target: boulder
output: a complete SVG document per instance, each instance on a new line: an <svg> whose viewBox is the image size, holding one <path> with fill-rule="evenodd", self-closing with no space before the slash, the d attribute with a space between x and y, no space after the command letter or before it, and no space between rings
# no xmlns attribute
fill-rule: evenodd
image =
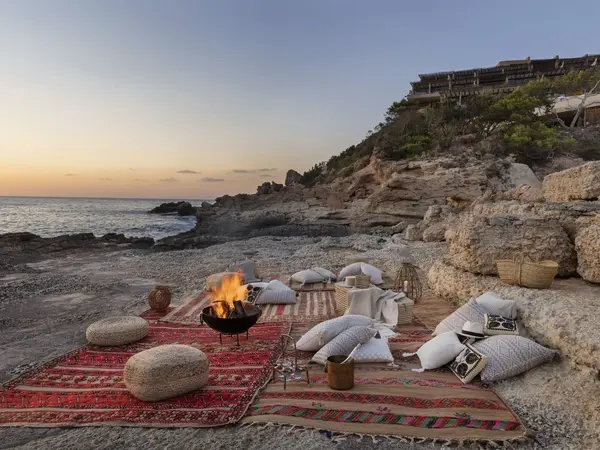
<svg viewBox="0 0 600 450"><path fill-rule="evenodd" d="M186 202L181 201L179 202L169 202L163 203L149 211L150 213L155 214L170 214L178 212L177 211L177 207L181 204Z"/></svg>
<svg viewBox="0 0 600 450"><path fill-rule="evenodd" d="M196 213L196 208L191 205L191 203L187 202L181 202L176 206L176 211L179 216L186 216L195 215Z"/></svg>
<svg viewBox="0 0 600 450"><path fill-rule="evenodd" d="M445 234L447 230L445 223L436 223L427 228L423 231L422 236L423 241L428 242L441 242L445 240Z"/></svg>
<svg viewBox="0 0 600 450"><path fill-rule="evenodd" d="M543 184L543 191L546 201L551 202L566 202L572 200L597 200L600 196L600 161L593 161L573 168L547 175L544 179Z"/></svg>
<svg viewBox="0 0 600 450"><path fill-rule="evenodd" d="M409 241L414 241L421 240L423 235L421 228L417 225L413 224L411 224L406 227L404 234L405 239Z"/></svg>
<svg viewBox="0 0 600 450"><path fill-rule="evenodd" d="M209 211L213 209L213 205L210 203L206 201L203 201L201 204L201 209L207 211Z"/></svg>
<svg viewBox="0 0 600 450"><path fill-rule="evenodd" d="M406 229L407 225L408 224L404 221L401 221L391 227L391 232L394 234L400 233Z"/></svg>
<svg viewBox="0 0 600 450"><path fill-rule="evenodd" d="M525 164L517 163L511 163L507 170L507 173L509 178L509 182L513 187L517 187L520 185L528 185L534 188L541 189L542 184L537 177L531 168Z"/></svg>
<svg viewBox="0 0 600 450"><path fill-rule="evenodd" d="M464 304L472 297L477 297L487 291L493 291L501 282L498 277L493 277L478 275L458 269L441 260L437 260L431 266L427 274L427 281L430 288L435 294L449 301L456 306Z"/></svg>
<svg viewBox="0 0 600 450"><path fill-rule="evenodd" d="M285 181L284 183L286 187L296 186L297 185L301 185L301 183L302 175L296 171L290 169L286 174Z"/></svg>
<svg viewBox="0 0 600 450"><path fill-rule="evenodd" d="M537 218L522 218L504 215L467 217L455 226L456 233L449 245L449 262L456 267L469 272L480 274L497 274L496 260L509 259L522 254L529 257L533 260L555 260L559 265L558 276L572 276L576 273L577 260L574 247L565 231L557 221Z"/></svg>
<svg viewBox="0 0 600 450"><path fill-rule="evenodd" d="M581 230L577 235L575 242L575 246L577 254L578 264L578 272L584 280L596 283L600 283L600 225L592 225Z"/></svg>
<svg viewBox="0 0 600 450"><path fill-rule="evenodd" d="M260 195L272 194L273 193L278 192L282 190L284 186L281 184L273 182L264 182L263 184L257 187L257 194Z"/></svg>

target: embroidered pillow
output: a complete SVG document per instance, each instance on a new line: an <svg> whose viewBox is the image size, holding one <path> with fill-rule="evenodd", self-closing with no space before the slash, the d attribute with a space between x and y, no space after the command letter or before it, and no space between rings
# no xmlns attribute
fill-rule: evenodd
<svg viewBox="0 0 600 450"><path fill-rule="evenodd" d="M482 354L471 346L466 344L466 347L456 358L450 365L450 368L455 375L464 383L469 383L478 374L483 370L487 362L488 357Z"/></svg>
<svg viewBox="0 0 600 450"><path fill-rule="evenodd" d="M383 284L382 271L375 267L371 265L361 261L361 270L363 274L371 276L371 283L376 285Z"/></svg>
<svg viewBox="0 0 600 450"><path fill-rule="evenodd" d="M487 313L512 319L517 319L517 309L516 302L512 300L506 300L491 292L486 292L477 298L476 301L479 305L483 307Z"/></svg>
<svg viewBox="0 0 600 450"><path fill-rule="evenodd" d="M515 319L511 319L504 317L496 315L484 314L484 334L489 335L518 335L519 333L518 325Z"/></svg>
<svg viewBox="0 0 600 450"><path fill-rule="evenodd" d="M336 275L332 272L326 269L319 267L313 267L309 270L311 270L317 273L322 276L325 280L332 281L336 281L337 279Z"/></svg>
<svg viewBox="0 0 600 450"><path fill-rule="evenodd" d="M346 315L319 323L306 332L296 343L296 349L303 351L317 351L324 345L330 341L339 334L351 327L358 326L370 326L374 321L368 317L357 315Z"/></svg>
<svg viewBox="0 0 600 450"><path fill-rule="evenodd" d="M559 353L555 351L542 346L533 341L521 336L511 335L497 335L482 340L472 345L474 349L488 357L487 363L483 370L480 374L482 381L500 381L518 375L539 365L552 360Z"/></svg>
<svg viewBox="0 0 600 450"><path fill-rule="evenodd" d="M341 270L338 278L341 282L342 281L348 276L353 276L360 275L362 274L361 263L362 262L357 262L348 265Z"/></svg>
<svg viewBox="0 0 600 450"><path fill-rule="evenodd" d="M318 273L312 270L303 270L292 275L291 279L302 284L319 283L326 281L324 277Z"/></svg>
<svg viewBox="0 0 600 450"><path fill-rule="evenodd" d="M255 303L261 291L266 287L267 283L259 282L245 285L238 288L236 297L239 299L244 299L248 302Z"/></svg>
<svg viewBox="0 0 600 450"><path fill-rule="evenodd" d="M375 329L365 326L354 326L342 332L320 349L313 357L311 361L324 365L326 363L328 356L339 355L347 355L355 348L357 344L364 344L374 337L377 332Z"/></svg>
<svg viewBox="0 0 600 450"><path fill-rule="evenodd" d="M383 337L379 338L373 337L366 343L362 345L355 354L354 357L356 363L387 363L394 362L394 359L389 347L388 339Z"/></svg>
<svg viewBox="0 0 600 450"><path fill-rule="evenodd" d="M256 298L255 305L276 304L296 304L297 295L295 291L291 290L287 291L263 289Z"/></svg>
<svg viewBox="0 0 600 450"><path fill-rule="evenodd" d="M453 331L448 331L437 336L421 346L416 353L421 363L422 369L435 369L443 366L453 360L460 353L466 348L459 340L458 335Z"/></svg>
<svg viewBox="0 0 600 450"><path fill-rule="evenodd" d="M465 322L470 321L479 323L483 323L486 311L474 299L470 299L468 302L459 308L441 322L437 326L433 333L435 336L449 331L460 332Z"/></svg>

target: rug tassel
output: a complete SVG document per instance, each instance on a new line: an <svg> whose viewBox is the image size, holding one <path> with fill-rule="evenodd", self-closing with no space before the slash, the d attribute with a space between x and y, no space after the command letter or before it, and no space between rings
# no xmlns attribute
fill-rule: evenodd
<svg viewBox="0 0 600 450"><path fill-rule="evenodd" d="M373 439L372 440L373 444L378 444L379 441L376 439L374 435L369 436Z"/></svg>
<svg viewBox="0 0 600 450"><path fill-rule="evenodd" d="M417 355L417 353L416 352L412 353L410 353L406 352L408 353L404 353L403 352L402 357L409 357Z"/></svg>
<svg viewBox="0 0 600 450"><path fill-rule="evenodd" d="M421 373L425 372L425 369L423 368L416 368L411 369L411 371L419 373Z"/></svg>

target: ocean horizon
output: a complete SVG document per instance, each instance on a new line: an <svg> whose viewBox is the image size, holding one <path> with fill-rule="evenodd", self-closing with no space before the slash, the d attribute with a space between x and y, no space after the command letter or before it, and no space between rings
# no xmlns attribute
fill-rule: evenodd
<svg viewBox="0 0 600 450"><path fill-rule="evenodd" d="M194 228L196 221L195 216L186 216L149 214L150 210L161 203L173 201L188 201L198 207L204 200L213 203L215 199L157 198L121 198L99 197L56 197L0 196L0 234L20 232L29 232L45 237L53 237L66 234L89 233L100 236L110 233L121 233L128 237L150 237L158 239L188 231Z"/></svg>

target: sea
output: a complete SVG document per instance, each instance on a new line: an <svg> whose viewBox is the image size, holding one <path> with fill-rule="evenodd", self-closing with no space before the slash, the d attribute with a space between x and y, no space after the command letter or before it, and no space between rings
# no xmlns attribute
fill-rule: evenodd
<svg viewBox="0 0 600 450"><path fill-rule="evenodd" d="M158 239L190 230L195 226L195 216L182 217L175 215L148 214L148 211L164 202L179 201L183 199L125 199L103 198L60 198L38 197L0 197L0 234L16 232L29 232L45 237L53 237L66 234L83 233L94 233L97 237L109 233L122 233L128 237L134 236L139 237L145 236ZM204 200L213 203L211 199L188 200L193 206L199 206Z"/></svg>

